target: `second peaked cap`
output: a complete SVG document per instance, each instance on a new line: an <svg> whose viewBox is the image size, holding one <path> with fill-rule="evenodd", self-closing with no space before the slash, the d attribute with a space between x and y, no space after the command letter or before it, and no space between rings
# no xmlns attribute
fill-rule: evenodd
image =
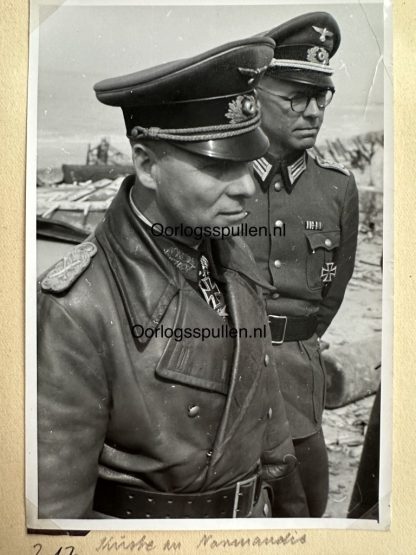
<svg viewBox="0 0 416 555"><path fill-rule="evenodd" d="M334 69L330 66L330 60L338 49L341 39L341 33L338 24L333 16L326 12L311 12L296 17L268 31L264 35L273 38L276 44L274 56L271 62L268 74L275 74L278 78L324 88L326 87L333 88L333 83L331 77Z"/></svg>
<svg viewBox="0 0 416 555"><path fill-rule="evenodd" d="M98 100L106 105L122 107L128 137L168 141L183 149L216 158L240 161L252 160L263 155L268 147L268 140L260 128L260 107L255 94L255 87L272 60L275 43L270 37L258 37L232 42L191 58L177 60L130 74L104 80L96 84L94 88Z"/></svg>

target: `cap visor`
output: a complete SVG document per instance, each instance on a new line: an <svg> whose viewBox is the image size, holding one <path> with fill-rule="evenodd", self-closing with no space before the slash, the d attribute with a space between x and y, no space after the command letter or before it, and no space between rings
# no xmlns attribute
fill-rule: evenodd
<svg viewBox="0 0 416 555"><path fill-rule="evenodd" d="M261 157L266 153L269 147L269 140L259 127L247 133L228 138L196 142L182 142L168 141L172 144L179 148L205 156L224 160L237 161L251 161Z"/></svg>
<svg viewBox="0 0 416 555"><path fill-rule="evenodd" d="M330 76L326 74L316 71L312 71L292 70L294 69L287 70L279 68L274 71L272 75L280 79L303 84L311 85L317 87L328 88L334 88L333 82Z"/></svg>

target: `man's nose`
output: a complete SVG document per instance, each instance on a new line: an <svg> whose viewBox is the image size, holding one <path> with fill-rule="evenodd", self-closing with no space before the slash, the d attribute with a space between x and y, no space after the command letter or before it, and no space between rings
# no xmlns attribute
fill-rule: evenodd
<svg viewBox="0 0 416 555"><path fill-rule="evenodd" d="M248 164L244 164L238 172L233 172L232 181L230 181L227 191L229 196L239 196L249 198L253 196L255 192L255 186L254 179L250 171Z"/></svg>
<svg viewBox="0 0 416 555"><path fill-rule="evenodd" d="M320 116L322 110L318 105L316 98L312 97L311 97L308 104L305 109L303 115L308 118L315 118Z"/></svg>

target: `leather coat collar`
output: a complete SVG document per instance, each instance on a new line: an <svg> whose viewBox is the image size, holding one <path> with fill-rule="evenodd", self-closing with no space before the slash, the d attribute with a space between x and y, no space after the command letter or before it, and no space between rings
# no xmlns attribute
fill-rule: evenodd
<svg viewBox="0 0 416 555"><path fill-rule="evenodd" d="M128 176L123 182L102 223L96 228L96 238L103 250L121 295L131 331L137 324L154 330L158 327L172 299L185 285L185 276L165 255L144 224L133 212L129 202L129 192L135 181L135 176ZM231 270L245 276L252 282L268 290L275 290L259 276L247 246L237 238L227 238L222 240L213 240L208 242L214 256L217 278L226 281L225 270ZM137 340L144 346L150 339L143 337Z"/></svg>

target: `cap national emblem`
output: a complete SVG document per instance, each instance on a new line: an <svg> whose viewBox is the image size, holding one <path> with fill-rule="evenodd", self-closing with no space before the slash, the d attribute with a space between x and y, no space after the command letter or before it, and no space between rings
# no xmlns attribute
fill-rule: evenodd
<svg viewBox="0 0 416 555"><path fill-rule="evenodd" d="M309 49L308 48L307 55L307 61L315 63L319 63L325 65L329 64L329 56L328 52L324 48L316 46Z"/></svg>
<svg viewBox="0 0 416 555"><path fill-rule="evenodd" d="M228 106L228 111L226 112L225 117L230 120L229 123L238 124L253 118L257 114L258 110L257 102L254 96L248 95L243 96L241 95L235 99L230 102Z"/></svg>
<svg viewBox="0 0 416 555"><path fill-rule="evenodd" d="M268 68L268 66L267 65L260 68L252 69L254 68L249 68L239 67L238 70L241 74L248 77L248 84L250 85L254 84L256 80L260 80L259 79Z"/></svg>
<svg viewBox="0 0 416 555"><path fill-rule="evenodd" d="M326 28L320 28L316 26L312 26L313 29L320 34L319 40L324 43L327 37L331 37L335 34Z"/></svg>

